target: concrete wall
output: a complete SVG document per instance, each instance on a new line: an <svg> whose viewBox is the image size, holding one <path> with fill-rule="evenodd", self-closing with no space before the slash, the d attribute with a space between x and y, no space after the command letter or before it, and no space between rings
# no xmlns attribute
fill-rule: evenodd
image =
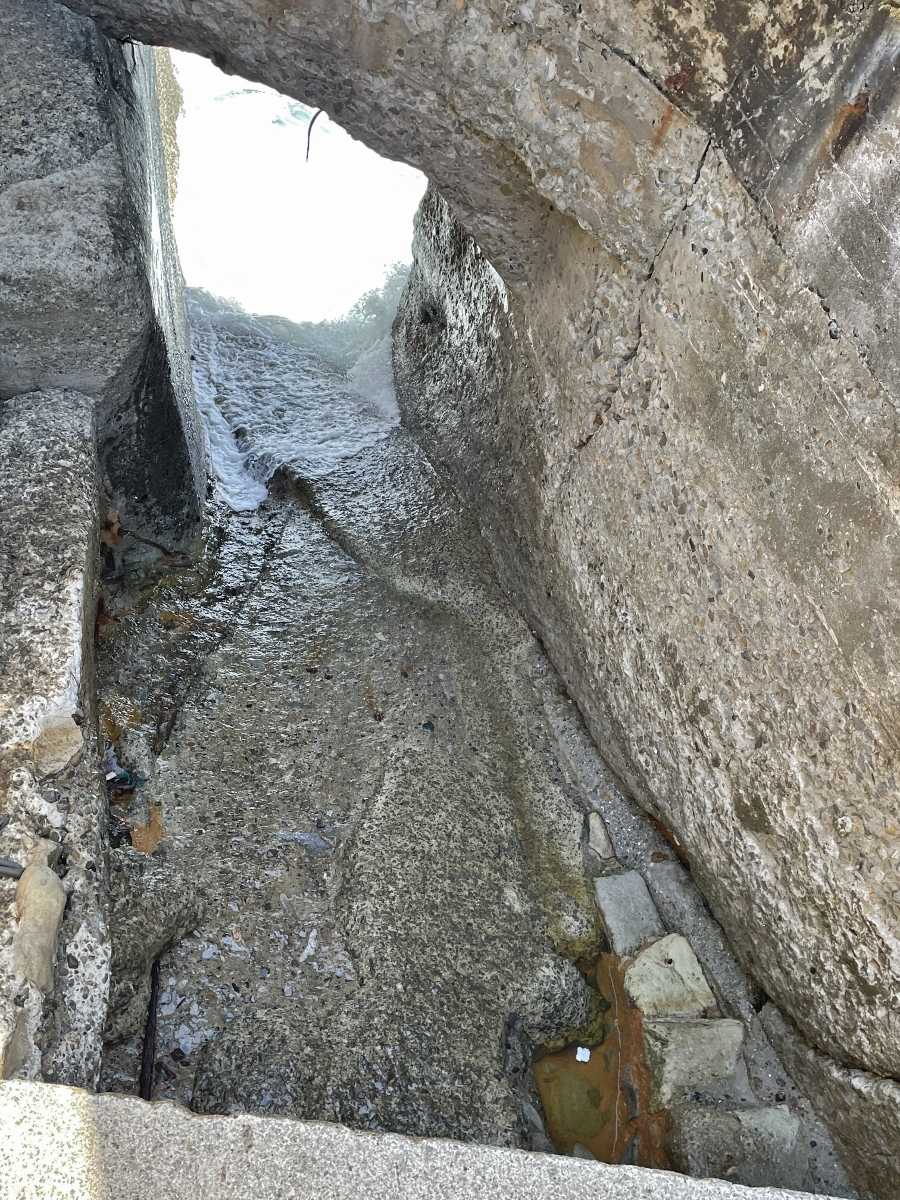
<svg viewBox="0 0 900 1200"><path fill-rule="evenodd" d="M90 23L49 0L23 0L0 13L0 119L5 128L0 163L0 398L47 388L72 388L97 399L101 462L124 527L164 542L180 542L196 533L199 499L205 487L203 453L193 405L186 329L181 304L181 281L168 217L167 188L162 161L152 52L107 42Z"/></svg>
<svg viewBox="0 0 900 1200"><path fill-rule="evenodd" d="M4 1076L16 1072L94 1085L98 1075L109 980L105 863L106 806L97 756L93 669L100 533L108 507L116 510L129 533L117 553L146 554L148 539L170 547L187 544L197 531L206 471L191 391L188 347L161 160L151 51L108 43L92 23L47 0L19 0L0 9L0 477L0 855L28 868L21 881L0 879L0 1063ZM27 872L44 877L49 903L34 905ZM65 880L45 868L49 858Z"/></svg>

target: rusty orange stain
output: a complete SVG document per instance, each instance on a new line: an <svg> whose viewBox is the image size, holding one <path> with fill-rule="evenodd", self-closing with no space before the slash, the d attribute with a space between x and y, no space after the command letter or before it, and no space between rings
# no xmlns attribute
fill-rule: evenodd
<svg viewBox="0 0 900 1200"><path fill-rule="evenodd" d="M158 846L164 834L161 808L160 804L151 804L147 824L133 827L131 831L131 839L133 848L143 854L151 854Z"/></svg>
<svg viewBox="0 0 900 1200"><path fill-rule="evenodd" d="M822 158L831 157L834 161L838 161L854 136L861 128L869 111L869 93L864 89L851 101L840 106L828 129L822 149Z"/></svg>
<svg viewBox="0 0 900 1200"><path fill-rule="evenodd" d="M179 627L186 628L191 627L194 622L193 614L171 610L161 610L158 615L160 623L166 626L175 628Z"/></svg>
<svg viewBox="0 0 900 1200"><path fill-rule="evenodd" d="M675 94L684 94L692 83L697 70L696 65L692 64L686 64L678 70L669 75L664 81L664 89Z"/></svg>
<svg viewBox="0 0 900 1200"><path fill-rule="evenodd" d="M654 150L658 149L665 138L671 125L674 113L674 106L670 103L668 103L660 119L654 136L652 145Z"/></svg>
<svg viewBox="0 0 900 1200"><path fill-rule="evenodd" d="M670 1169L666 1146L668 1113L653 1110L650 1073L645 1061L641 1014L629 1004L624 985L624 964L616 955L603 954L596 968L598 988L609 1004L610 1030L600 1044L593 1047L588 1062L578 1062L575 1045L544 1057L534 1064L534 1074L547 1120L548 1131L558 1151L570 1152L577 1143L587 1148L598 1161Z"/></svg>
<svg viewBox="0 0 900 1200"><path fill-rule="evenodd" d="M667 827L664 823L657 818L651 817L650 819L655 828L673 849L676 855L683 865L690 867L690 862L686 847L672 830Z"/></svg>

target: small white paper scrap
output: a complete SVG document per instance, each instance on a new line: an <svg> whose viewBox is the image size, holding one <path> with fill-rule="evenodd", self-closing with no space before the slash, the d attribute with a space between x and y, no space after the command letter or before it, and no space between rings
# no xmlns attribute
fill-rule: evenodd
<svg viewBox="0 0 900 1200"><path fill-rule="evenodd" d="M589 1048L579 1046L576 1050L576 1060L579 1062L589 1062L591 1058L591 1052Z"/></svg>

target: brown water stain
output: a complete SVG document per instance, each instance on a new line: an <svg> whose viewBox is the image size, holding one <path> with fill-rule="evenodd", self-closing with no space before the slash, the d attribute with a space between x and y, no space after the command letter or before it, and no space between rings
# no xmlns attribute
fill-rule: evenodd
<svg viewBox="0 0 900 1200"><path fill-rule="evenodd" d="M672 848L680 862L689 869L690 867L690 862L686 847L684 845L673 831L657 818L651 816L650 819L655 828ZM653 861L661 861L657 857Z"/></svg>
<svg viewBox="0 0 900 1200"><path fill-rule="evenodd" d="M100 730L108 744L117 744L128 729L138 729L142 722L142 714L140 708L130 700L116 698L115 702L105 701L101 703L99 713Z"/></svg>
<svg viewBox="0 0 900 1200"><path fill-rule="evenodd" d="M652 145L654 150L658 149L666 137L672 122L674 111L674 107L670 102L666 107L660 119L654 136Z"/></svg>
<svg viewBox="0 0 900 1200"><path fill-rule="evenodd" d="M160 622L165 626L175 628L189 628L193 626L194 622L194 618L191 613L174 611L175 610L160 610L159 615Z"/></svg>
<svg viewBox="0 0 900 1200"><path fill-rule="evenodd" d="M578 1062L576 1045L537 1060L533 1069L552 1141L559 1152L570 1153L577 1144L586 1147L598 1161L671 1170L666 1148L668 1113L652 1111L650 1074L646 1065L640 1012L629 1005L624 987L624 965L615 955L603 954L596 967L597 987L610 1006L611 1029L602 1042L590 1048L589 1062Z"/></svg>
<svg viewBox="0 0 900 1200"><path fill-rule="evenodd" d="M133 848L141 853L150 855L158 847L164 835L164 829L160 804L151 804L148 819L146 824L134 826L131 831L131 839Z"/></svg>
<svg viewBox="0 0 900 1200"><path fill-rule="evenodd" d="M823 157L830 157L836 162L840 159L849 144L865 123L869 110L869 93L864 89L850 102L841 105L831 123L823 147Z"/></svg>

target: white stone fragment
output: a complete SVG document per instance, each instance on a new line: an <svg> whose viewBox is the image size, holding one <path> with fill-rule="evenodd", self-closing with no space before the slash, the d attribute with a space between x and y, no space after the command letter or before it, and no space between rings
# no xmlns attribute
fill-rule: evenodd
<svg viewBox="0 0 900 1200"><path fill-rule="evenodd" d="M591 812L588 818L588 844L591 850L601 859L610 859L616 856L604 822L599 813Z"/></svg>
<svg viewBox="0 0 900 1200"><path fill-rule="evenodd" d="M644 949L626 969L624 980L626 991L633 1004L646 1016L699 1016L715 1006L715 1000L692 948L682 935L670 934Z"/></svg>
<svg viewBox="0 0 900 1200"><path fill-rule="evenodd" d="M15 970L17 975L27 980L45 994L50 992L53 982L58 932L66 902L66 894L60 879L45 862L35 861L25 869L17 885L16 902L18 921L14 945Z"/></svg>

